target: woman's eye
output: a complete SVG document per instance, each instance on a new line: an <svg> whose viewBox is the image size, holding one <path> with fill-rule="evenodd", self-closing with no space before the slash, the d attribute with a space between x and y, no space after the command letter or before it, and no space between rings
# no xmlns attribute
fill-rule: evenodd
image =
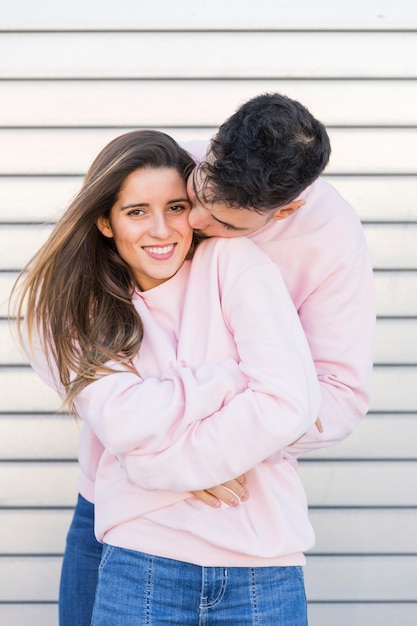
<svg viewBox="0 0 417 626"><path fill-rule="evenodd" d="M130 216L139 216L143 214L145 212L141 209L133 209L128 212L129 217Z"/></svg>
<svg viewBox="0 0 417 626"><path fill-rule="evenodd" d="M186 209L187 207L184 205L172 205L170 208L171 211L176 212L180 212Z"/></svg>

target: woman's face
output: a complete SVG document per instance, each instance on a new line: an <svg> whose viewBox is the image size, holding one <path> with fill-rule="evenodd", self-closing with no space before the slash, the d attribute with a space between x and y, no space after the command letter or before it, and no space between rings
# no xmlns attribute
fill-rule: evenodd
<svg viewBox="0 0 417 626"><path fill-rule="evenodd" d="M193 232L188 223L188 216L191 206L187 196L185 180L174 168L143 168L135 171L128 175L110 212L109 218L101 217L96 224L104 236L112 238L120 255L128 265L139 287L144 291L163 283L174 275L182 265L190 249Z"/></svg>

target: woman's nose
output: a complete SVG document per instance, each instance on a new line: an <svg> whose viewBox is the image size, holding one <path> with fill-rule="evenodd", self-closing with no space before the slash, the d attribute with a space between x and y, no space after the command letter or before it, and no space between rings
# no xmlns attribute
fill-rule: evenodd
<svg viewBox="0 0 417 626"><path fill-rule="evenodd" d="M161 216L155 216L152 222L152 224L149 230L150 234L155 237L162 239L167 237L171 233L171 229L167 219L165 215Z"/></svg>

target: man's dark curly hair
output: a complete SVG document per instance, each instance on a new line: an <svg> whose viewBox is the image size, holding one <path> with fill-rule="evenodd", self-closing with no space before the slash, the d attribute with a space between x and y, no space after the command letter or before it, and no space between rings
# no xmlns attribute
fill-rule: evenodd
<svg viewBox="0 0 417 626"><path fill-rule="evenodd" d="M259 95L243 104L221 127L211 142L207 158L199 166L204 182L200 195L205 202L222 202L233 208L246 208L261 212L285 205L292 201L322 173L328 162L330 154L330 141L324 125L313 117L309 111L298 102L277 93Z"/></svg>

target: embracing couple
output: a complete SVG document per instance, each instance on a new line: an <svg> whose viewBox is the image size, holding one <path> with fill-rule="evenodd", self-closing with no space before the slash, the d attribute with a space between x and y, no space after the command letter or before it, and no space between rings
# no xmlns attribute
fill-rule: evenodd
<svg viewBox="0 0 417 626"><path fill-rule="evenodd" d="M194 152L198 144L181 146L165 133L148 130L130 132L111 141L94 160L79 191L45 244L17 279L17 315L26 310L20 336L36 372L61 395L66 408L84 420L79 451L81 472L79 497L67 539L60 588L60 626L127 626L152 624L306 626L307 612L302 567L314 541L304 490L296 470L299 455L336 443L348 436L368 410L375 315L371 261L360 222L352 207L320 176L329 161L330 145L325 127L301 104L280 94L264 94L246 102L223 125L200 154Z"/></svg>

